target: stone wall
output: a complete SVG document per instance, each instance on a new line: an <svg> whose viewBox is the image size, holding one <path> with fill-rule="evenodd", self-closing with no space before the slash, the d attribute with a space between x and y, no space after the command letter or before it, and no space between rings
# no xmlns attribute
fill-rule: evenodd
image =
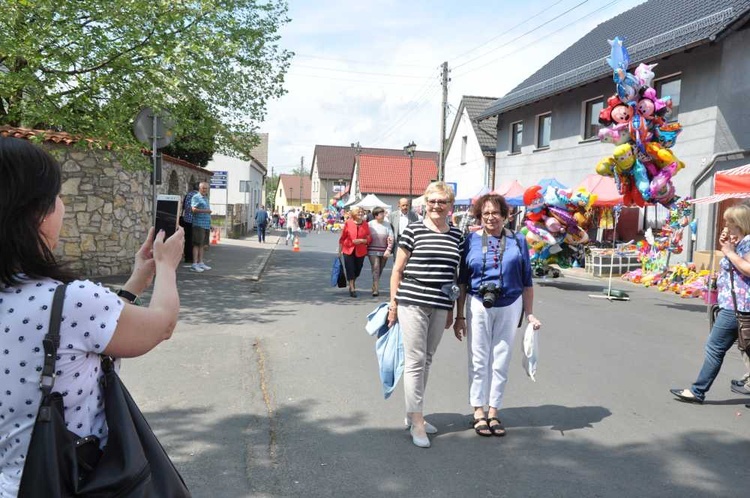
<svg viewBox="0 0 750 498"><path fill-rule="evenodd" d="M99 150L87 150L76 147L46 143L45 148L57 158L62 167L62 187L61 194L66 210L57 255L78 274L91 277L131 273L134 256L144 239L151 224L152 187L149 180L150 172L125 170L112 152ZM191 182L209 180L211 173L187 162L172 158L164 157L162 183L157 188L157 193L185 195Z"/></svg>

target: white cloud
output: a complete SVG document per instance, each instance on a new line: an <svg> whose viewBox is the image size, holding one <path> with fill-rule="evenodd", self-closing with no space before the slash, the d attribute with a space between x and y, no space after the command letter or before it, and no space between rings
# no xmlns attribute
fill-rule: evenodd
<svg viewBox="0 0 750 498"><path fill-rule="evenodd" d="M400 148L413 139L421 150L438 150L441 93L438 66L447 59L450 67L449 103L455 110L462 95L502 96L598 24L644 1L640 0L590 0L554 21L549 20L580 4L582 0L542 0L489 2L477 0L465 0L459 3L450 0L398 2L394 1L358 2L331 0L306 2L291 0L290 15L293 21L282 30L282 46L297 53L286 81L287 94L277 101L270 102L266 121L260 129L269 133L269 163L278 173L299 165L302 155L309 167L315 144L346 145L359 140L362 146ZM508 42L545 22L550 23L512 43ZM460 65L477 56L482 57L464 66ZM603 39L602 54L606 56L607 46ZM481 46L501 33L501 37ZM513 30L522 20L527 22ZM581 22L570 24L587 15ZM446 126L451 126L452 114Z"/></svg>

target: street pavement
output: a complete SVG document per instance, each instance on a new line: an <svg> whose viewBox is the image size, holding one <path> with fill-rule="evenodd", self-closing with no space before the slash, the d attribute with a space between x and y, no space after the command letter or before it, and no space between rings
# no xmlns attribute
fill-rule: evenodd
<svg viewBox="0 0 750 498"><path fill-rule="evenodd" d="M703 303L617 281L614 287L628 291L632 300L618 303L588 297L600 293L606 282L569 276L535 283L535 313L542 321L537 382L532 382L521 368L521 337L517 338L501 417L509 432L505 438L480 438L470 429L466 347L447 330L435 358L426 393L426 418L440 429L429 450L415 447L403 425L403 392L400 384L390 399L383 400L372 338L364 332L365 315L379 302L368 294L371 278L367 262L360 280L360 298L350 298L346 290L329 287L329 274L338 236L328 233L305 235L298 253L290 245L227 240L209 250L207 261L215 269L199 275L180 269L181 317L173 338L143 357L124 361L122 377L196 497L481 496L538 497L746 496L750 445L750 398L730 392L729 379L741 376L743 367L736 348L731 350L704 406L675 402L667 389L688 386L699 373L708 326ZM251 280L268 255L270 259L260 281ZM381 283L381 299L387 299L388 272Z"/></svg>

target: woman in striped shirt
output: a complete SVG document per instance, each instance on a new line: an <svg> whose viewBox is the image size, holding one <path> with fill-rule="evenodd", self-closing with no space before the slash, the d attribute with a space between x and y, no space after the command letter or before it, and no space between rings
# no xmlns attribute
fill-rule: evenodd
<svg viewBox="0 0 750 498"><path fill-rule="evenodd" d="M391 302L389 308L389 325L399 321L403 336L405 362L404 371L404 387L407 413L406 422L415 445L426 448L431 445L427 435L438 431L423 418L423 396L432 359L445 329L452 324L454 300L443 290L454 284L462 250L462 235L458 229L448 224L448 214L452 209L454 194L449 186L441 181L429 185L425 192L426 212L423 220L409 224L399 238L399 247L391 278Z"/></svg>

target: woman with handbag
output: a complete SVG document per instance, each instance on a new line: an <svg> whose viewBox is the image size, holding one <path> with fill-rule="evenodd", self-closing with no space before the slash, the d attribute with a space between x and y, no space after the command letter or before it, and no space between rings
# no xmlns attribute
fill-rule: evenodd
<svg viewBox="0 0 750 498"><path fill-rule="evenodd" d="M412 441L417 447L428 448L431 444L427 435L437 433L437 428L425 421L423 414L424 393L433 357L440 342L444 331L453 322L454 292L456 271L459 263L463 239L460 230L448 223L448 216L455 198L452 189L443 182L433 182L425 190L426 212L423 220L410 223L399 237L399 246L390 281L391 297L388 318L389 328L398 321L402 330L404 354L404 389L406 404L406 425L410 430Z"/></svg>
<svg viewBox="0 0 750 498"><path fill-rule="evenodd" d="M46 448L37 427L55 416L39 410L50 393L62 404L63 424L78 437L76 446L90 446L90 453L96 455L107 445L111 430L105 421L107 392L103 384L102 355L124 358L143 355L171 336L178 318L179 300L176 284L176 268L182 259L184 233L181 227L166 241L162 231L154 239L152 228L137 254L132 275L118 294L88 280L78 280L59 263L53 252L58 243L65 210L61 196L61 170L59 164L45 151L25 140L0 137L0 285L0 350L3 356L0 371L4 393L0 407L0 496L73 496L77 493L63 485L78 487L88 484L70 476L38 475L42 469L35 464L51 454L69 451L52 443ZM153 281L154 287L149 307L139 307L131 304ZM116 360L112 368L120 368Z"/></svg>
<svg viewBox="0 0 750 498"><path fill-rule="evenodd" d="M720 270L717 284L719 309L705 347L705 358L697 379L689 389L671 389L670 392L679 400L691 403L703 403L706 394L718 374L723 362L725 354L738 339L739 320L746 319L750 316L750 275L750 206L742 204L728 208L724 214L724 228L721 233L719 240L724 256L720 263ZM745 347L741 339L740 344L741 348Z"/></svg>
<svg viewBox="0 0 750 498"><path fill-rule="evenodd" d="M360 275L369 245L372 241L372 237L368 225L364 220L362 208L357 207L353 207L350 212L350 217L343 226L339 241L339 255L343 255L344 263L349 289L349 293L351 297L357 297L356 286L356 280Z"/></svg>
<svg viewBox="0 0 750 498"><path fill-rule="evenodd" d="M512 349L518 325L524 314L535 330L541 328L541 323L533 314L533 285L528 249L525 239L504 228L509 216L509 208L503 196L488 194L479 198L473 207L473 217L482 221L482 230L468 235L464 246L459 283L460 290L454 326L455 337L460 341L467 336L469 363L469 400L473 410L473 428L479 436L504 436L506 431L498 415L507 382ZM465 306L468 291L469 305Z"/></svg>

